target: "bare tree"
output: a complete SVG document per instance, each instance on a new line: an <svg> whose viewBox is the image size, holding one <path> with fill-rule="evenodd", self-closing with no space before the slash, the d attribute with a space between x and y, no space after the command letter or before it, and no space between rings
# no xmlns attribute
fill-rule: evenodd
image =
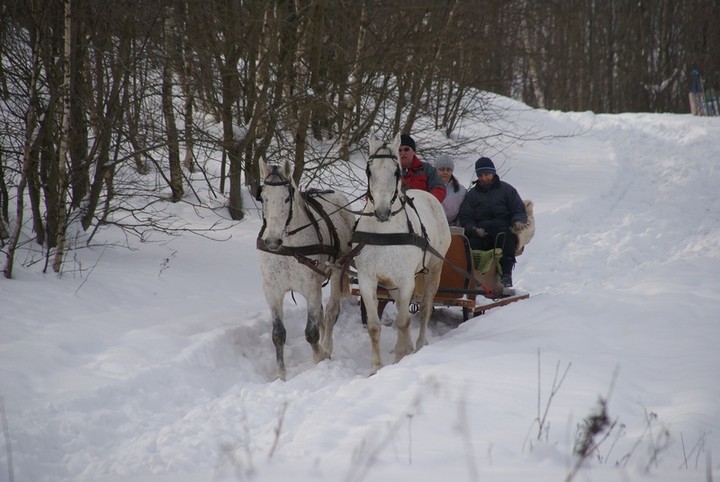
<svg viewBox="0 0 720 482"><path fill-rule="evenodd" d="M59 152L57 158L57 177L53 180L57 183L58 203L57 201L58 221L55 255L53 263L53 271L57 273L61 270L66 248L67 214L67 189L68 185L67 166L70 132L70 120L71 108L70 95L71 83L72 19L73 13L72 0L63 0L64 27L63 32L63 79L60 91L60 96L63 107L60 121Z"/></svg>
<svg viewBox="0 0 720 482"><path fill-rule="evenodd" d="M172 15L168 15L165 19L163 26L164 48L164 56L162 70L162 109L165 122L165 128L167 139L167 147L170 177L169 184L172 194L172 202L178 202L184 195L181 163L180 158L178 130L175 121L173 98L173 59L177 58L177 50L175 46Z"/></svg>
<svg viewBox="0 0 720 482"><path fill-rule="evenodd" d="M357 38L354 51L355 53L351 70L351 74L348 80L347 95L343 92L341 99L339 110L339 116L341 124L340 131L340 136L339 157L344 160L349 160L350 138L351 123L353 120L352 114L361 103L361 84L363 72L363 52L365 48L368 25L368 6L366 0L362 2L357 31Z"/></svg>
<svg viewBox="0 0 720 482"><path fill-rule="evenodd" d="M59 272L70 247L66 233L78 220L88 243L102 226L114 224L142 236L143 229L164 229L156 222L140 222L144 210L159 209L157 202L187 201L193 175L202 175L213 193L224 193L232 219L244 217L243 189L259 187L259 161L287 156L295 160L295 181L319 182L326 167L349 157L372 129L387 132L437 130L448 136L445 144L422 147L426 154L463 147L451 136L463 118L471 117L492 126L500 114L487 109L483 92L496 92L544 108L606 112L633 110L686 112L690 70L699 68L712 88L720 81L720 59L711 48L720 41L720 31L712 20L720 15L720 4L703 0L670 3L648 0L638 2L577 0L557 8L553 3L522 0L381 1L289 0L274 2L239 2L231 0L132 2L6 0L1 7L0 47L0 238L6 259L5 276L11 276L16 248L26 240L42 246L46 265ZM221 156L219 174L206 170L204 159Z"/></svg>
<svg viewBox="0 0 720 482"><path fill-rule="evenodd" d="M27 81L26 87L29 95L24 114L24 139L22 149L22 160L21 169L17 185L15 219L10 232L10 239L8 243L4 274L6 278L12 278L16 251L22 230L24 215L24 195L28 180L30 170L33 163L33 146L37 143L38 135L38 112L39 84L41 65L40 61L39 48L42 38L38 30L31 28L29 37L31 57L30 68L30 77Z"/></svg>

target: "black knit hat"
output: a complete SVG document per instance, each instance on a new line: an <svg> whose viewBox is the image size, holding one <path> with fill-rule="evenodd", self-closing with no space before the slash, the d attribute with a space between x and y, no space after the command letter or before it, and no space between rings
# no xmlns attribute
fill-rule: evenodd
<svg viewBox="0 0 720 482"><path fill-rule="evenodd" d="M487 157L480 157L475 164L475 171L477 175L484 172L490 172L496 174L495 166L491 159Z"/></svg>
<svg viewBox="0 0 720 482"><path fill-rule="evenodd" d="M401 145L407 146L411 147L414 152L416 150L416 146L415 142L412 137L406 134L402 134L401 137Z"/></svg>

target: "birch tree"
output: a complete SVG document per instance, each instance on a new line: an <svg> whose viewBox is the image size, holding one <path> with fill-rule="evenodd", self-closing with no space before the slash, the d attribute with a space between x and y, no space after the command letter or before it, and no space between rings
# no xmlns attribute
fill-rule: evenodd
<svg viewBox="0 0 720 482"><path fill-rule="evenodd" d="M66 238L68 219L67 192L68 186L67 174L68 149L70 134L70 111L71 107L70 98L72 34L72 0L63 0L64 25L63 46L63 82L60 90L63 108L60 122L61 128L59 143L59 151L57 159L57 184L58 200L56 209L58 210L57 240L55 244L55 254L53 264L53 271L59 273L62 266L66 248Z"/></svg>
<svg viewBox="0 0 720 482"><path fill-rule="evenodd" d="M182 199L184 193L181 162L180 158L178 129L175 120L173 100L173 60L177 58L177 51L174 37L172 16L168 15L163 24L163 40L164 50L163 54L161 102L164 120L169 169L169 177L168 184L171 190L171 201L176 202Z"/></svg>

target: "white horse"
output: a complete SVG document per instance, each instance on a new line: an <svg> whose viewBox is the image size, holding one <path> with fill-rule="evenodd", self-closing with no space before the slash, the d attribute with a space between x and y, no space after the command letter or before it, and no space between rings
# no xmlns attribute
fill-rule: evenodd
<svg viewBox="0 0 720 482"><path fill-rule="evenodd" d="M400 139L399 133L390 144L374 137L369 140L369 158L366 170L368 181L368 201L359 220L352 238L355 247L359 243L364 245L354 259L361 296L367 312L367 326L371 341L373 373L382 367L379 345L381 328L377 308L377 288L379 284L387 288L396 305L397 310L396 325L398 332L395 348L395 363L414 350L409 331L410 318L409 307L412 298L420 300L420 330L416 343L416 350L427 344L426 329L440 280L444 257L451 242L450 230L441 204L431 193L420 190L403 191L401 179L401 168L398 158Z"/></svg>
<svg viewBox="0 0 720 482"><path fill-rule="evenodd" d="M356 217L344 207L349 203L344 195L332 191L322 192L318 191L300 192L292 180L290 163L286 162L280 165L266 164L261 165L264 181L261 194L263 207L263 226L258 236L257 247L263 279L263 289L273 320L272 339L276 350L277 378L285 380L284 346L286 339L286 331L283 321L283 306L285 294L290 291L301 293L307 302L307 317L305 336L312 348L313 358L316 363L330 357L333 347L332 333L339 314L341 297L349 293L349 281L344 272L326 266L350 250L349 243ZM322 285L329 277L330 295L325 311L322 305Z"/></svg>

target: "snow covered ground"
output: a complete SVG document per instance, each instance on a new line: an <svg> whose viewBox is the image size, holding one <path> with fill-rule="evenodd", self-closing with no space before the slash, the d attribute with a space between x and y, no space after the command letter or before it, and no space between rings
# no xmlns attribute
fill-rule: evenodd
<svg viewBox="0 0 720 482"><path fill-rule="evenodd" d="M466 480L471 481L560 481L571 475L576 462L573 450L579 430L604 399L612 428L572 480L584 481L720 481L720 119L664 114L602 115L535 110L513 103L510 114L517 128L531 128L546 140L508 147L494 158L504 178L535 203L537 234L517 263L515 285L530 292L532 297L462 323L458 308L437 308L427 347L393 365L394 327L382 327L383 369L370 378L370 344L354 300L346 299L336 329L333 359L314 366L304 335L304 300L286 297L288 381L276 381L269 313L263 297L254 240L262 224L256 211L221 235L230 239L220 242L190 235L134 245L135 251L108 247L76 251L61 278L41 272L41 266L16 267L15 280L0 280L0 393L5 411L0 438L0 481L10 480L9 465L16 481L194 482L215 480L312 481ZM468 183L479 152L456 160L456 176ZM214 217L198 218L189 206L174 206L196 228L216 222ZM460 134L472 138L482 126L467 126ZM100 235L108 244L118 240L110 230ZM392 319L392 304L384 317Z"/></svg>

